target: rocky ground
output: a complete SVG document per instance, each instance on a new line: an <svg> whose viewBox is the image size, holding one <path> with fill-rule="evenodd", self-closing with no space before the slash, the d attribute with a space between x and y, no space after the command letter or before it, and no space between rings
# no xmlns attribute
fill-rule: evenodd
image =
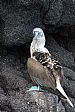
<svg viewBox="0 0 75 112"><path fill-rule="evenodd" d="M69 1L63 0L0 0L0 112L75 112L75 25L74 27L75 21L75 4L73 0L67 0ZM73 103L74 104L74 108L72 108L66 103L62 101L61 100L58 104L58 97L55 95L50 93L40 92L28 92L28 89L32 86L32 82L27 72L27 67L26 65L28 57L30 57L29 49L33 36L32 31L34 27L40 27L44 30L46 37L46 46L49 50L51 54L55 56L59 61L62 65L64 70L64 76L63 87L69 97Z"/></svg>

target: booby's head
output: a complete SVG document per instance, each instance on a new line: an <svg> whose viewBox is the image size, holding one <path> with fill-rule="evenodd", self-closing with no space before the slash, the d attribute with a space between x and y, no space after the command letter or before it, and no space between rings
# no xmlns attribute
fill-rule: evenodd
<svg viewBox="0 0 75 112"><path fill-rule="evenodd" d="M44 40L45 42L45 36L43 30L40 28L34 28L33 31L34 39L39 40Z"/></svg>
<svg viewBox="0 0 75 112"><path fill-rule="evenodd" d="M48 50L44 47L45 45L45 36L43 30L40 28L35 28L33 29L33 33L34 35L33 40L31 44L30 49L31 57L34 57L32 56L34 52L48 52Z"/></svg>

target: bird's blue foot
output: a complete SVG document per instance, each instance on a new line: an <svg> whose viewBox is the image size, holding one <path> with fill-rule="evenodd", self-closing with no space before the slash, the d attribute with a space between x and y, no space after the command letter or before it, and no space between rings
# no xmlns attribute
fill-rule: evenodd
<svg viewBox="0 0 75 112"><path fill-rule="evenodd" d="M37 91L41 91L41 87L39 86L33 86L28 90L31 91L36 90Z"/></svg>
<svg viewBox="0 0 75 112"><path fill-rule="evenodd" d="M27 91L34 91L32 90L39 91L47 92L47 91L43 89L39 86L33 86Z"/></svg>

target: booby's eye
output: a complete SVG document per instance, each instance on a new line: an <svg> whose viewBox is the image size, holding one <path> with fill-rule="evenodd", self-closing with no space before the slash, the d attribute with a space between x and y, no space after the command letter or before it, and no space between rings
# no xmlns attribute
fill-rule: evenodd
<svg viewBox="0 0 75 112"><path fill-rule="evenodd" d="M43 36L43 33L42 32L38 32L38 35Z"/></svg>

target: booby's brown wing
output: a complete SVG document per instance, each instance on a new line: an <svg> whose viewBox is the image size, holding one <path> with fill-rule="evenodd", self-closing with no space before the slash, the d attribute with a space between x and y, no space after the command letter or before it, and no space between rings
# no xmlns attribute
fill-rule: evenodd
<svg viewBox="0 0 75 112"><path fill-rule="evenodd" d="M65 99L65 98L56 88L56 77L58 76L58 72L56 72L56 75L54 69L53 71L49 69L45 66L44 66L39 62L33 59L34 58L29 58L27 62L27 66L29 75L30 75L32 81L36 84L41 86L45 89L46 89L50 92L51 92L60 96L60 97ZM63 77L63 75L60 76ZM61 77L60 79L62 79Z"/></svg>
<svg viewBox="0 0 75 112"><path fill-rule="evenodd" d="M29 58L27 63L28 71L29 74L33 82L34 82L38 85L48 88L50 88L54 90L56 89L56 79L59 75L60 80L62 76L61 70L61 66L57 63L59 62L55 61L55 59L51 57L52 56L47 53L35 52L34 51L33 56L35 59ZM53 63L53 67L52 69L52 65Z"/></svg>
<svg viewBox="0 0 75 112"><path fill-rule="evenodd" d="M27 64L28 72L33 82L37 83L36 84L46 88L51 88L55 90L56 89L56 85L54 77L52 75L51 71L49 70L39 62L31 58L29 58Z"/></svg>
<svg viewBox="0 0 75 112"><path fill-rule="evenodd" d="M33 54L34 58L40 62L46 69L48 69L49 74L48 72L49 77L52 76L50 77L54 76L52 77L55 78L55 81L57 77L59 77L61 84L63 81L62 82L63 77L63 73L62 66L60 64L51 54L47 53L43 52L45 53L41 52L34 52Z"/></svg>

